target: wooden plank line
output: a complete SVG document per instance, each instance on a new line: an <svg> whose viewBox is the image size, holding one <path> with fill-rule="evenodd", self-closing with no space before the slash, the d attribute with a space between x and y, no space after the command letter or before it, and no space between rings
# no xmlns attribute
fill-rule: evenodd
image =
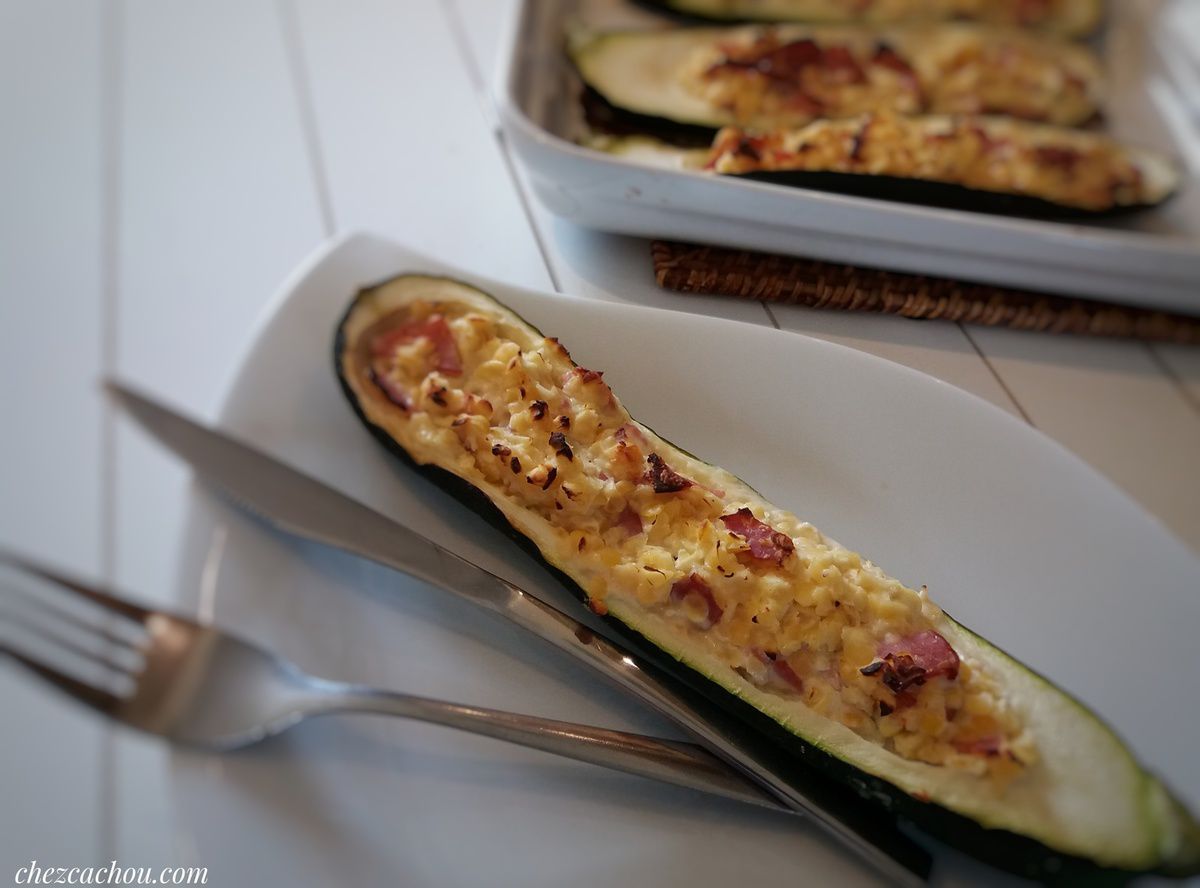
<svg viewBox="0 0 1200 888"><path fill-rule="evenodd" d="M1013 390L1009 387L996 367L982 349L967 327L961 323L956 323L965 338L970 344L1009 400L1013 407L1026 423L1036 428L1036 424L1017 398Z"/></svg>
<svg viewBox="0 0 1200 888"><path fill-rule="evenodd" d="M980 348L1036 426L1113 480L1193 547L1200 549L1200 479L1195 470L1196 453L1200 453L1200 420L1181 395L1177 381L1171 379L1143 343L1091 340L982 328L971 331Z"/></svg>
<svg viewBox="0 0 1200 888"><path fill-rule="evenodd" d="M99 143L101 178L100 286L101 316L100 370L104 377L113 377L118 363L120 296L119 260L121 237L119 198L121 187L122 92L123 74L122 60L124 11L124 0L112 0L101 16L100 39L100 95L101 113ZM105 398L101 407L99 532L100 536L100 575L106 584L115 586L118 540L116 407ZM117 803L115 726L106 725L100 737L100 773L97 806L97 844L104 859L115 859L119 842L117 818L113 816Z"/></svg>
<svg viewBox="0 0 1200 888"><path fill-rule="evenodd" d="M1200 414L1200 384L1189 385L1182 373L1168 357L1164 349L1160 345L1147 343L1147 347L1152 359L1160 368L1166 376L1176 384L1184 401L1196 412Z"/></svg>
<svg viewBox="0 0 1200 888"><path fill-rule="evenodd" d="M484 72L483 60L476 56L458 0L446 0L442 6L459 54L469 78L476 90L491 128L507 174L515 192L552 286L556 292L563 292L562 287L542 232L537 224L529 196L522 186L506 139L497 119Z"/></svg>
<svg viewBox="0 0 1200 888"><path fill-rule="evenodd" d="M775 314L772 310L769 304L764 301L760 301L764 311L765 312L770 323L776 330L781 330L782 328Z"/></svg>
<svg viewBox="0 0 1200 888"><path fill-rule="evenodd" d="M98 4L67 5L27 0L0 2L0 116L5 122L0 144L0 361L0 403L5 411L0 440L0 536L5 544L89 578L103 570L103 410L93 381L101 370L104 347L102 145L103 14ZM103 724L26 674L0 667L0 693L6 708L0 739L0 784L7 807L0 835L0 858L20 862L35 853L39 860L92 861L104 854Z"/></svg>
<svg viewBox="0 0 1200 888"><path fill-rule="evenodd" d="M297 23L331 203L340 230L368 228L468 270L529 286L546 287L550 280L544 256L535 240L490 124L481 108L480 88L471 75L448 7L439 0L408 0L401 4L379 0L357 0L350 12L313 0L295 0Z"/></svg>
<svg viewBox="0 0 1200 888"><path fill-rule="evenodd" d="M332 237L337 231L336 218L330 191L326 165L318 132L309 68L294 0L276 0L276 11L279 19L287 65L297 105L299 119L312 177L323 229L326 237Z"/></svg>
<svg viewBox="0 0 1200 888"><path fill-rule="evenodd" d="M446 0L441 7L446 15L449 26L456 43L466 71L470 79L483 99L487 101L487 80L483 73L482 60L476 58L468 36L462 13L457 0Z"/></svg>

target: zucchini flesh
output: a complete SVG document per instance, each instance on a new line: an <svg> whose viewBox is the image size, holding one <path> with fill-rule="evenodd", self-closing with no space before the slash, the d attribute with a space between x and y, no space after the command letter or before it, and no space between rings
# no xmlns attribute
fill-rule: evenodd
<svg viewBox="0 0 1200 888"><path fill-rule="evenodd" d="M659 519L669 535L676 522L672 502L704 503L715 508L743 562L753 590L760 577L805 558L858 558L768 502L733 475L704 463L631 420L599 376L575 366L562 346L477 289L446 279L407 274L358 294L339 327L334 354L342 387L361 418L382 441L418 465L438 469L479 494L569 585L663 667L792 757L791 767L811 766L963 848L1007 868L1039 876L1098 867L1117 875L1154 870L1183 873L1200 867L1200 839L1195 822L1156 779L1144 771L1113 732L1081 704L943 614L925 598L859 561L860 568L910 607L905 613L954 650L954 676L946 657L926 675L928 687L942 689L970 674L991 683L1022 732L1032 732L1032 755L1017 737L1012 746L1026 759L999 781L989 767L965 768L917 760L824 714L803 693L803 683L817 678L776 669L776 657L762 658L765 677L729 664L730 636L719 637L717 627L743 603L736 590L691 561L672 583L670 597L650 604L625 581L630 538L644 567ZM581 514L601 516L594 525L554 523L555 503L570 492L593 498ZM884 675L906 655L871 647L861 674ZM1001 748L963 752L988 758L1008 746L1007 734ZM623 461L642 476L618 478ZM903 692L932 694L921 680ZM646 459L644 468L628 455L627 443ZM614 475L597 479L594 468L607 465ZM713 588L694 587L697 574L707 577ZM663 562L659 569L678 574L680 565ZM694 550L681 536L679 556Z"/></svg>
<svg viewBox="0 0 1200 888"><path fill-rule="evenodd" d="M1036 28L1071 37L1085 36L1098 29L1103 13L1102 0L1055 0L1042 4L1023 3L1019 0L911 0L904 2L865 4L851 0L640 0L645 6L691 17L716 21L789 21L823 23L865 22L883 24L938 21L958 19Z"/></svg>
<svg viewBox="0 0 1200 888"><path fill-rule="evenodd" d="M570 53L583 81L619 113L691 127L747 126L759 129L799 126L819 118L843 118L876 111L916 114L989 113L1066 126L1081 125L1098 117L1104 94L1102 68L1090 49L1042 36L961 24L879 30L843 27L812 28L802 26L715 28L607 32L574 44Z"/></svg>

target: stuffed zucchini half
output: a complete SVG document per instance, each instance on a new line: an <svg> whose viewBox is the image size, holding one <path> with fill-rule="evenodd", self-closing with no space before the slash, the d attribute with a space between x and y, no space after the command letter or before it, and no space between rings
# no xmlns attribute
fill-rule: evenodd
<svg viewBox="0 0 1200 888"><path fill-rule="evenodd" d="M572 46L572 58L593 98L609 104L612 115L632 118L640 128L670 139L675 131L736 125L760 128L799 126L820 118L843 118L884 109L904 114L997 114L1070 127L1097 118L1104 94L1101 66L1088 48L1008 29L986 29L963 25L942 25L881 31L850 28L758 27L606 32Z"/></svg>
<svg viewBox="0 0 1200 888"><path fill-rule="evenodd" d="M1100 719L1075 700L946 616L923 590L909 588L724 471L680 450L631 418L599 373L575 365L565 347L473 287L442 278L408 274L359 293L339 327L335 350L337 374L355 410L375 435L411 462L436 472L450 489L478 496L598 613L660 654L659 664L715 701L749 712L779 749L928 828L1007 867L1042 875L1064 865L1181 872L1196 868L1200 846L1194 821Z"/></svg>
<svg viewBox="0 0 1200 888"><path fill-rule="evenodd" d="M736 128L722 129L708 151L682 149L645 137L593 136L585 145L659 166L706 171L797 187L949 208L1042 218L1062 218L1113 215L1159 205L1176 193L1182 176L1169 158L1146 149L1126 147L1100 134L1023 123L1003 118L969 117L908 118L882 112L850 120L818 121L804 128L756 133Z"/></svg>
<svg viewBox="0 0 1200 888"><path fill-rule="evenodd" d="M930 22L960 19L992 24L1036 28L1067 36L1078 37L1093 33L1099 26L1103 11L1103 0L953 0L640 0L645 5L692 17L721 21L788 21L818 23L857 23L888 24Z"/></svg>

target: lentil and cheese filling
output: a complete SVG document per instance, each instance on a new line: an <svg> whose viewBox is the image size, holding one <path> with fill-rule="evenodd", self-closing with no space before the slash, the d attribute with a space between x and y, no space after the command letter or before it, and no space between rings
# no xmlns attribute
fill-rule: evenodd
<svg viewBox="0 0 1200 888"><path fill-rule="evenodd" d="M749 488L732 489L733 478L666 446L628 414L599 372L578 367L557 339L536 337L504 318L461 303L416 299L375 319L358 334L345 362L355 396L391 406L387 429L418 462L435 462L540 523L538 544L551 562L568 568L598 613L620 606L640 608L711 651L733 677L786 703L802 705L904 759L966 772L1005 785L1038 760L1035 738L987 670L959 653L933 628L940 612L923 589L912 590L790 513L749 498Z"/></svg>
<svg viewBox="0 0 1200 888"><path fill-rule="evenodd" d="M684 88L728 115L730 123L758 127L795 126L820 118L842 118L883 109L905 114L998 113L1029 120L1074 127L1097 116L1103 75L1091 51L1052 39L1006 30L987 30L969 26L945 25L876 32L853 29L751 28L709 32L711 39L699 41L679 73Z"/></svg>
<svg viewBox="0 0 1200 888"><path fill-rule="evenodd" d="M1125 147L1105 136L986 117L940 117L908 118L882 112L844 121L820 121L800 129L753 132L731 127L721 131L712 146L706 167L718 173L736 175L792 171L886 176L956 185L975 190L1033 197L1076 210L1097 212L1159 203L1171 191L1169 164L1156 156Z"/></svg>

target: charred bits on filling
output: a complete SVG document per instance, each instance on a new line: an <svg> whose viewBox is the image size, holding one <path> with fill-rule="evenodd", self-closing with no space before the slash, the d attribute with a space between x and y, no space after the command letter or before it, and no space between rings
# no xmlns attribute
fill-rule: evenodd
<svg viewBox="0 0 1200 888"><path fill-rule="evenodd" d="M872 121L868 118L856 133L853 138L850 154L850 159L855 162L860 162L863 158L863 154L869 132L871 127Z"/></svg>
<svg viewBox="0 0 1200 888"><path fill-rule="evenodd" d="M571 425L571 420L569 416L565 415L561 415L557 417L556 422L559 427L563 429L569 429Z"/></svg>
<svg viewBox="0 0 1200 888"><path fill-rule="evenodd" d="M761 154L755 140L749 137L744 136L739 139L736 149L736 153L755 161L761 160Z"/></svg>
<svg viewBox="0 0 1200 888"><path fill-rule="evenodd" d="M691 486L692 482L674 471L656 454L652 453L647 458L649 466L644 476L644 480L652 485L656 493L671 493L683 490Z"/></svg>
<svg viewBox="0 0 1200 888"><path fill-rule="evenodd" d="M431 392L429 396L432 401L439 406L445 407L447 403L445 396L447 389L443 386Z"/></svg>
<svg viewBox="0 0 1200 888"><path fill-rule="evenodd" d="M530 409L532 415L535 420L541 420L546 414L549 405L544 400L536 400L531 403Z"/></svg>
<svg viewBox="0 0 1200 888"><path fill-rule="evenodd" d="M519 474L521 470L521 465L519 459L515 456L513 456L510 462L510 466L511 470L514 474Z"/></svg>
<svg viewBox="0 0 1200 888"><path fill-rule="evenodd" d="M882 682L896 694L900 694L913 685L921 686L925 683L927 670L916 664L913 657L908 654L888 654L887 656L864 667L859 671L865 676L872 676L882 672Z"/></svg>
<svg viewBox="0 0 1200 888"><path fill-rule="evenodd" d="M552 466L548 468L544 465L541 465L532 470L526 477L526 482L530 484L540 486L542 490L547 490L553 482L557 476L557 468Z"/></svg>
<svg viewBox="0 0 1200 888"><path fill-rule="evenodd" d="M498 443L493 445L491 451L493 455L503 458L508 458L511 454L511 449L504 445Z"/></svg>
<svg viewBox="0 0 1200 888"><path fill-rule="evenodd" d="M573 460L573 452L563 433L557 431L550 434L549 439L549 443L556 453L570 461Z"/></svg>

